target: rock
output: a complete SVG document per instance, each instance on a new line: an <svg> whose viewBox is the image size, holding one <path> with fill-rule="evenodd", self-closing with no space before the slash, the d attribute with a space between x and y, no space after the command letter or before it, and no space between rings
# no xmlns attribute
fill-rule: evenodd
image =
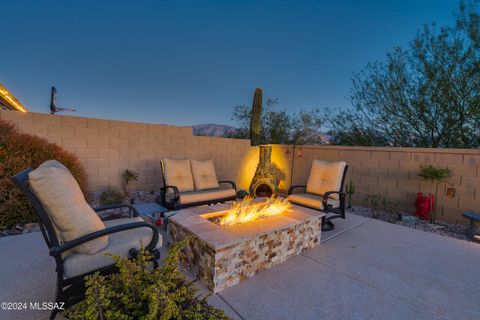
<svg viewBox="0 0 480 320"><path fill-rule="evenodd" d="M416 224L418 220L418 218L414 216L410 215L407 215L403 214L402 217L401 221L408 224Z"/></svg>
<svg viewBox="0 0 480 320"><path fill-rule="evenodd" d="M38 223L28 223L24 225L24 228L23 233L27 233L40 231L40 228Z"/></svg>

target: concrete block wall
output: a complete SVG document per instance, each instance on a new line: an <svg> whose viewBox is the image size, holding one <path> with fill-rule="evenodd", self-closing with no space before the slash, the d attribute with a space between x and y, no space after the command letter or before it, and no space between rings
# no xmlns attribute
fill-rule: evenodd
<svg viewBox="0 0 480 320"><path fill-rule="evenodd" d="M346 182L352 181L356 187L356 193L353 198L355 203L361 205L367 194L380 195L400 201L400 209L410 212L414 212L414 203L417 192L431 193L433 189L430 182L422 181L418 176L420 164L429 164L450 169L453 176L447 180L455 189L455 196L451 198L446 196L447 183L439 183L437 194L437 218L448 222L467 223L465 219L461 217L462 213L469 210L480 211L480 149L439 149L417 148L385 148L363 147L319 146L302 146L295 154L294 177L293 184L303 184L307 181L313 159L333 160L344 160L350 165Z"/></svg>
<svg viewBox="0 0 480 320"><path fill-rule="evenodd" d="M160 166L160 159L165 157L180 158L213 159L217 174L219 179L226 179L235 180L244 154L249 150L250 140L203 137L193 136L192 127L187 127L108 120L62 115L54 115L39 113L24 113L0 110L0 117L13 121L21 132L35 134L44 137L48 140L55 143L76 154L85 167L89 178L89 187L92 192L108 185L121 186L121 173L125 168L135 169L139 174L139 181L131 187L147 191L154 190L158 191L162 184Z"/></svg>
<svg viewBox="0 0 480 320"><path fill-rule="evenodd" d="M96 190L107 185L119 186L121 182L121 172L127 168L138 170L140 176L139 180L133 187L144 191L157 190L162 186L159 160L165 157L207 159L213 159L219 179L235 180L245 172L241 168L243 160L249 156L250 140L192 136L192 128L186 127L107 120L61 115L52 115L40 113L23 113L0 110L0 116L14 122L21 131L46 137L49 141L54 142L77 154L87 171L91 190ZM414 202L417 192L431 193L433 186L428 182L423 181L417 176L420 164L431 164L448 168L452 171L453 176L448 180L455 187L455 198L446 197L446 183L439 184L437 196L437 218L450 222L468 223L460 215L467 210L480 211L480 149L377 148L373 147L309 146L297 147L293 153L291 146L278 146L285 154L285 170L288 185L293 160L293 184L306 184L313 159L334 160L346 160L350 167L347 182L351 180L356 185L355 203L360 205L367 194L380 195L399 200L401 209L410 212L414 212Z"/></svg>

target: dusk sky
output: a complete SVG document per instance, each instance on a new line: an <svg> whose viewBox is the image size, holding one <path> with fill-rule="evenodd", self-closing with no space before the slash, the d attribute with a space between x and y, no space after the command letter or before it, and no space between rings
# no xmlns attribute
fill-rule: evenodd
<svg viewBox="0 0 480 320"><path fill-rule="evenodd" d="M207 123L233 124L230 118L234 104L250 104L255 87L264 88L264 97L278 97L279 107L294 111L303 108L344 108L348 106L352 72L361 70L369 61L380 60L393 45L405 46L423 24L435 21L441 25L453 23L452 14L459 2L451 0L434 0L256 1L23 1L0 0L2 40L0 55L0 81L31 111L48 112L50 86L55 85L58 91L58 105L78 108L75 115L102 118L184 125Z"/></svg>

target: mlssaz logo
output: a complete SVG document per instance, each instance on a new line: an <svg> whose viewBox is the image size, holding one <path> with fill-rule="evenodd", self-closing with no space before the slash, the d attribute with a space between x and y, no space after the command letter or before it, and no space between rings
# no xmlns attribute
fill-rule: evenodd
<svg viewBox="0 0 480 320"><path fill-rule="evenodd" d="M60 310L64 310L64 307L65 303L63 302L30 302L30 309L33 310L52 310L56 309Z"/></svg>

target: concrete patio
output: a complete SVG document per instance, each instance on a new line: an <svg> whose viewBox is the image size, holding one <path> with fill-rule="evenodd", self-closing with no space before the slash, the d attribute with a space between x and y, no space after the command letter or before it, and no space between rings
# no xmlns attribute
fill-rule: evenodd
<svg viewBox="0 0 480 320"><path fill-rule="evenodd" d="M321 245L221 292L210 297L210 302L235 319L480 319L480 245L411 229L404 227L349 214L345 221L337 220L335 230L322 235ZM55 291L55 279L54 260L50 258L40 233L0 238L0 301L23 302L35 302L52 301ZM45 311L0 311L0 319L47 319L49 313ZM206 294L206 289L199 284L200 290Z"/></svg>

